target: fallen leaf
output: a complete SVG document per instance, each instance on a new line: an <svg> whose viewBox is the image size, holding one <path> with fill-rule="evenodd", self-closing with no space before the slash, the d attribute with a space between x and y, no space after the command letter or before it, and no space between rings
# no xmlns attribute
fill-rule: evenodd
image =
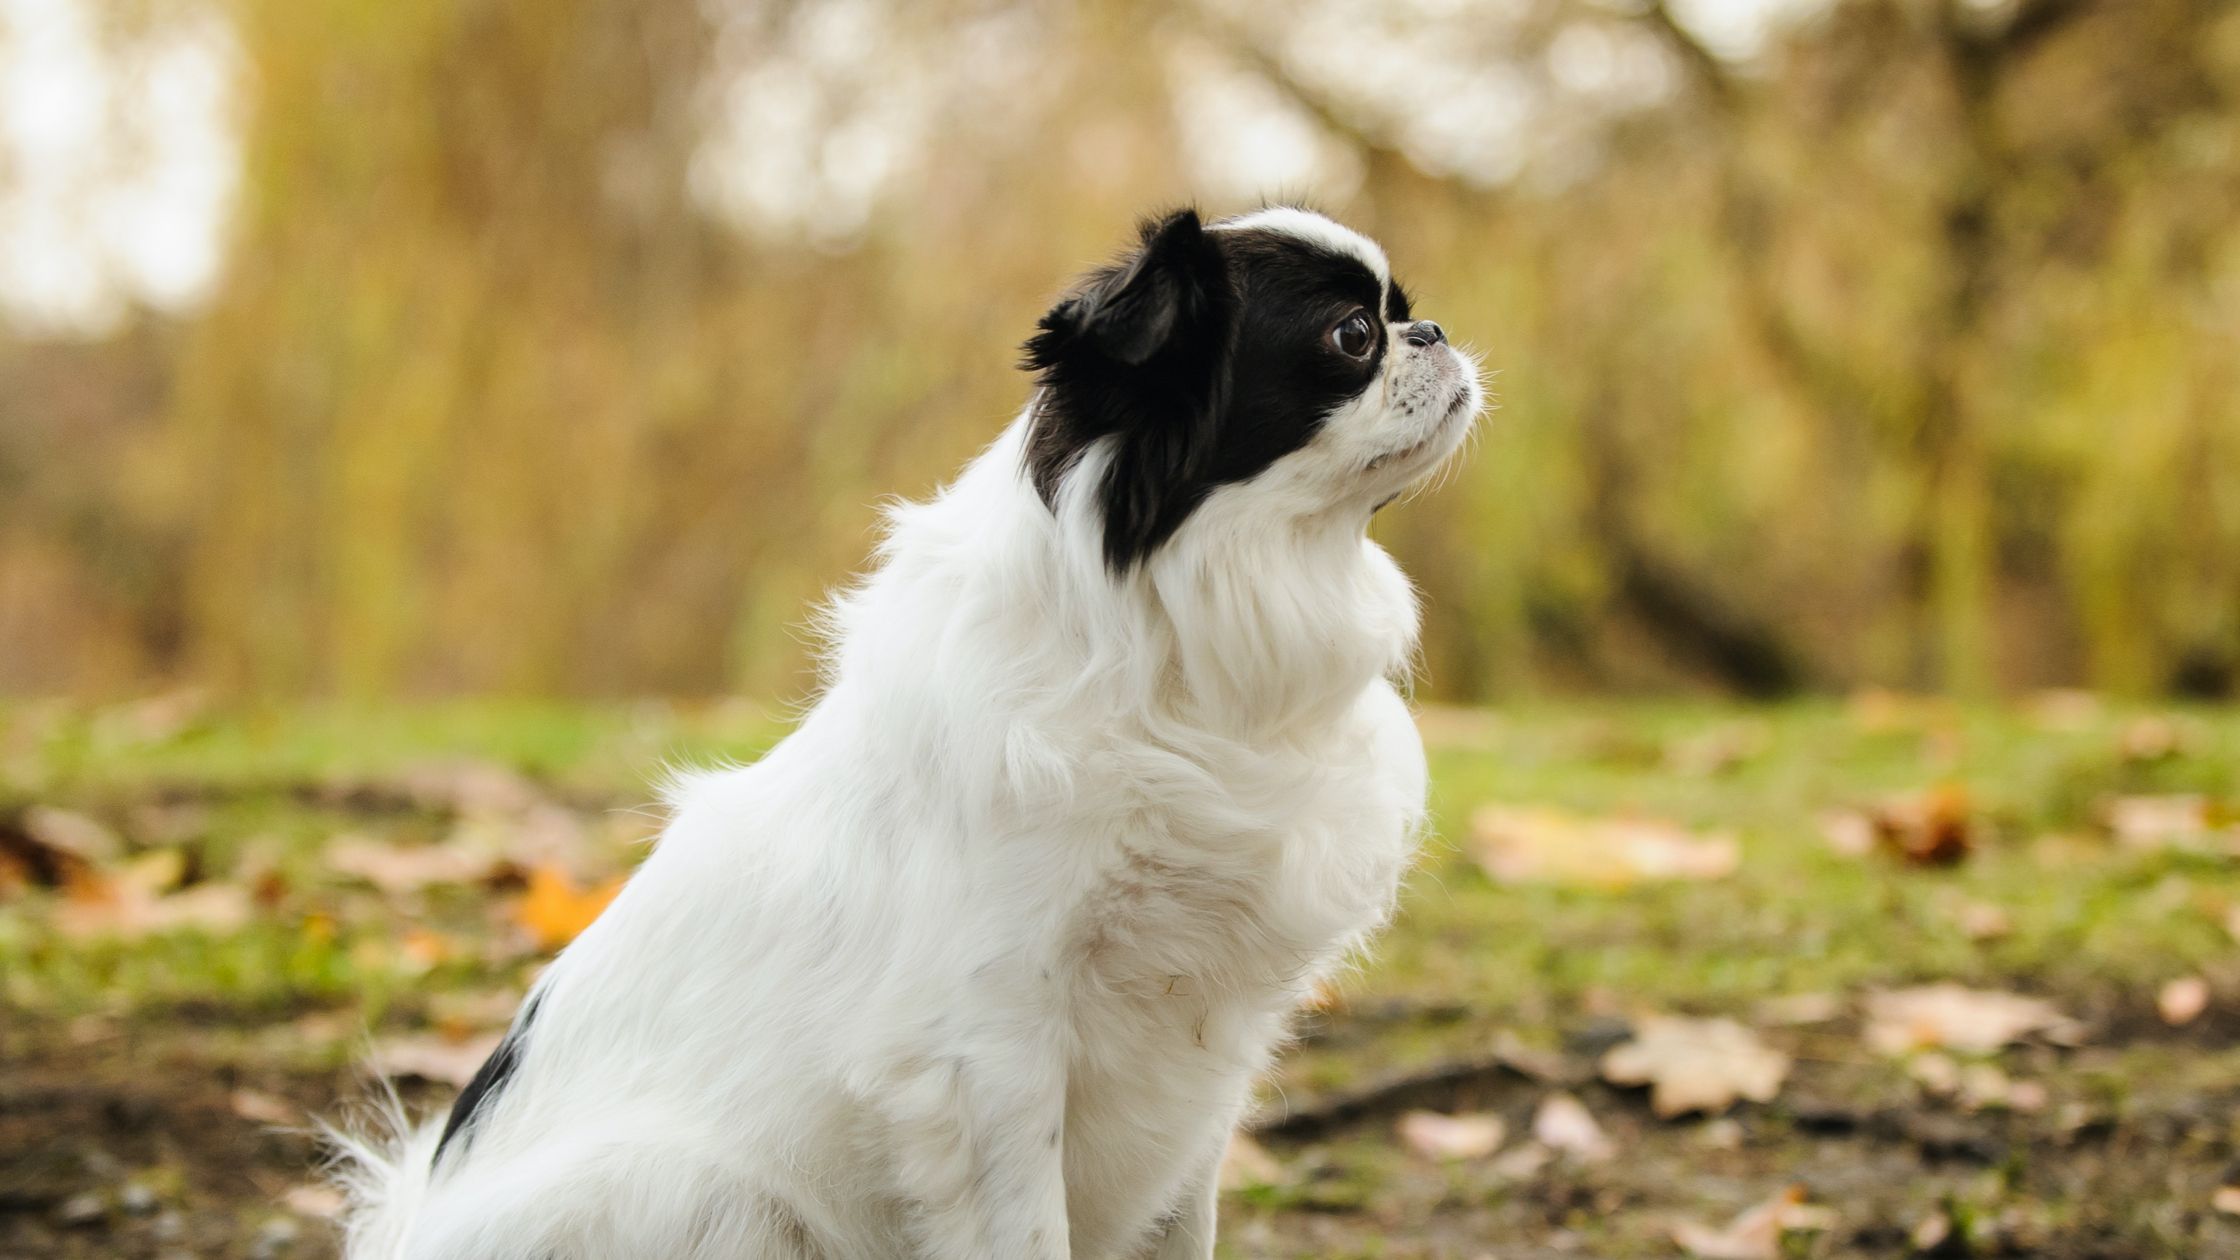
<svg viewBox="0 0 2240 1260"><path fill-rule="evenodd" d="M1554 1153L1547 1147L1536 1142L1525 1142L1516 1145L1494 1157L1486 1166L1488 1171L1498 1178L1509 1181L1525 1181L1535 1176L1554 1160Z"/></svg>
<svg viewBox="0 0 2240 1260"><path fill-rule="evenodd" d="M1664 765L1673 772L1691 777L1708 778L1726 774L1762 754L1770 742L1769 732L1761 722L1746 721L1728 723L1673 741L1664 750Z"/></svg>
<svg viewBox="0 0 2240 1260"><path fill-rule="evenodd" d="M1965 788L1957 784L1945 784L1922 792L1893 797L1878 803L1869 813L1879 846L1911 864L1934 866L1953 865L1963 860L1974 847L1974 825L1971 800Z"/></svg>
<svg viewBox="0 0 2240 1260"><path fill-rule="evenodd" d="M1831 850L1843 856L1862 858L1872 853L1877 842L1877 829L1874 819L1864 813L1856 811L1841 811L1823 815L1820 822L1823 837Z"/></svg>
<svg viewBox="0 0 2240 1260"><path fill-rule="evenodd" d="M98 864L112 861L122 853L122 846L116 834L103 824L84 814L46 806L34 806L24 811L21 821L22 828L34 841L48 849L69 855L89 864Z"/></svg>
<svg viewBox="0 0 2240 1260"><path fill-rule="evenodd" d="M2028 703L2028 712L2041 728L2053 732L2076 733L2088 730L2101 718L2104 710L2098 696L2091 692L2073 689L2052 689L2035 694Z"/></svg>
<svg viewBox="0 0 2240 1260"><path fill-rule="evenodd" d="M1615 1147L1583 1103L1570 1093L1554 1093L1545 1098L1535 1112L1531 1128L1533 1139L1552 1150L1566 1154L1583 1163L1603 1162L1616 1154Z"/></svg>
<svg viewBox="0 0 2240 1260"><path fill-rule="evenodd" d="M1540 882L1618 889L1643 881L1720 879L1735 872L1740 862L1740 848L1734 837L1723 833L1700 835L1672 823L1643 819L1585 817L1550 808L1521 808L1493 805L1480 809L1472 819L1473 843L1478 862L1495 880L1506 883Z"/></svg>
<svg viewBox="0 0 2240 1260"><path fill-rule="evenodd" d="M319 1183L306 1183L292 1187L281 1196L281 1204L296 1215L319 1219L333 1219L340 1216L346 1205L344 1197L335 1187Z"/></svg>
<svg viewBox="0 0 2240 1260"><path fill-rule="evenodd" d="M1544 1084L1548 1084L1572 1080L1579 1074L1573 1063L1557 1052L1528 1045L1512 1030L1504 1028L1494 1036L1490 1054L1498 1062L1523 1076Z"/></svg>
<svg viewBox="0 0 2240 1260"><path fill-rule="evenodd" d="M518 814L546 803L546 795L537 785L513 769L493 762L463 759L422 763L408 767L398 775L398 782L406 794L430 810L447 810L461 814Z"/></svg>
<svg viewBox="0 0 2240 1260"><path fill-rule="evenodd" d="M476 1033L505 1028L511 1024L522 1002L523 992L509 987L500 989L432 992L427 995L430 1022L456 1039L464 1039Z"/></svg>
<svg viewBox="0 0 2240 1260"><path fill-rule="evenodd" d="M1505 1125L1499 1117L1486 1113L1447 1115L1424 1110L1414 1110L1402 1114L1397 1123L1397 1131L1402 1144L1417 1154L1434 1159L1476 1159L1490 1155L1502 1145L1506 1135Z"/></svg>
<svg viewBox="0 0 2240 1260"><path fill-rule="evenodd" d="M1687 1253L1702 1260L1780 1260L1782 1235L1792 1232L1826 1231L1834 1226L1837 1217L1831 1209L1806 1205L1803 1188L1792 1185L1770 1200L1747 1209L1720 1229L1684 1221L1673 1228L1673 1239Z"/></svg>
<svg viewBox="0 0 2240 1260"><path fill-rule="evenodd" d="M1642 1019L1634 1039L1607 1052L1600 1062L1604 1078L1620 1085L1650 1085L1652 1111L1667 1119L1694 1111L1717 1113L1741 1098L1763 1103L1775 1098L1790 1069L1790 1057L1765 1045L1754 1032L1731 1020L1656 1016Z"/></svg>
<svg viewBox="0 0 2240 1260"><path fill-rule="evenodd" d="M2240 829L2217 815L2208 798L2197 794L2117 796L2103 807L2102 816L2109 832L2121 847L2143 851L2173 850L2220 855L2240 855Z"/></svg>
<svg viewBox="0 0 2240 1260"><path fill-rule="evenodd" d="M171 742L195 728L206 716L211 703L206 692L189 688L170 691L108 706L93 715L92 724L100 740L127 744L156 745Z"/></svg>
<svg viewBox="0 0 2240 1260"><path fill-rule="evenodd" d="M1490 750L1496 747L1503 727L1499 714L1479 707L1427 704L1420 707L1415 715L1420 738L1428 747L1441 748Z"/></svg>
<svg viewBox="0 0 2240 1260"><path fill-rule="evenodd" d="M240 1118L264 1125L279 1126L296 1124L301 1116L292 1104L276 1096L245 1088L234 1090L229 1096L230 1109Z"/></svg>
<svg viewBox="0 0 2240 1260"><path fill-rule="evenodd" d="M624 887L622 876L588 890L581 887L566 872L551 866L537 866L529 871L526 892L512 909L513 919L527 931L539 949L552 950L566 945L590 925Z"/></svg>
<svg viewBox="0 0 2240 1260"><path fill-rule="evenodd" d="M1953 912L1960 931L1971 940L1980 942L2000 939L2012 934L2013 926L2011 918L2003 908L1993 903L1968 900L1958 903Z"/></svg>
<svg viewBox="0 0 2240 1260"><path fill-rule="evenodd" d="M186 852L174 848L153 851L138 856L118 867L104 878L109 885L148 895L159 895L179 887L185 880L190 869Z"/></svg>
<svg viewBox="0 0 2240 1260"><path fill-rule="evenodd" d="M1843 1013L1844 1003L1841 997L1832 993L1808 992L1765 999L1754 1006L1754 1015L1760 1023L1785 1026L1820 1024L1833 1020Z"/></svg>
<svg viewBox="0 0 2240 1260"><path fill-rule="evenodd" d="M385 1077L414 1077L435 1083L463 1087L471 1080L501 1039L499 1033L454 1040L438 1035L417 1034L384 1039L375 1043L368 1058L373 1070Z"/></svg>
<svg viewBox="0 0 2240 1260"><path fill-rule="evenodd" d="M164 932L192 930L214 935L230 934L244 927L253 915L250 892L236 884L203 884L169 895L157 895L138 883L114 882L96 887L56 908L55 926L65 936L77 939L112 938L134 940Z"/></svg>
<svg viewBox="0 0 2240 1260"><path fill-rule="evenodd" d="M1951 1096L1959 1091L1961 1073L1959 1063L1947 1055L1933 1051L1914 1056L1907 1064L1908 1074L1930 1095L1942 1097Z"/></svg>
<svg viewBox="0 0 2240 1260"><path fill-rule="evenodd" d="M2165 1023L2175 1027L2191 1023L2207 1009L2211 995L2210 987L2206 979L2198 976L2188 976L2171 980L2161 986L2157 998L2158 1012Z"/></svg>
<svg viewBox="0 0 2240 1260"><path fill-rule="evenodd" d="M2185 751L2189 742L2185 732L2169 717L2150 715L2133 719L2123 727L2118 738L2118 752L2124 759L2137 762L2155 761L2173 757Z"/></svg>
<svg viewBox="0 0 2240 1260"><path fill-rule="evenodd" d="M1286 1170L1280 1161L1245 1133L1236 1131L1231 1137L1219 1172L1220 1189L1228 1191L1283 1184L1288 1178Z"/></svg>
<svg viewBox="0 0 2240 1260"><path fill-rule="evenodd" d="M1694 1136L1695 1143L1705 1149L1720 1150L1740 1150L1743 1144L1744 1132L1741 1125L1733 1119L1723 1117L1708 1121L1700 1126Z"/></svg>
<svg viewBox="0 0 2240 1260"><path fill-rule="evenodd" d="M361 835L345 834L328 843L323 855L329 869L364 880L385 893L395 895L415 892L434 884L469 885L482 883L498 871L503 861L493 852L454 844L414 845L392 844Z"/></svg>
<svg viewBox="0 0 2240 1260"><path fill-rule="evenodd" d="M1904 1055L1917 1050L1943 1048L1963 1053L1990 1053L2032 1034L2041 1034L2057 1041L2075 1040L2082 1032L2077 1024L2048 1001L2007 992L1971 989L1955 984L1945 983L1868 995L1865 1037L1870 1046L1885 1054Z"/></svg>
<svg viewBox="0 0 2240 1260"><path fill-rule="evenodd" d="M1961 1103L1967 1110L1976 1111L1992 1108L2008 1107L2015 1086L2009 1076L1995 1065L1988 1063L1974 1063L1963 1068L1959 1076L1958 1090Z"/></svg>

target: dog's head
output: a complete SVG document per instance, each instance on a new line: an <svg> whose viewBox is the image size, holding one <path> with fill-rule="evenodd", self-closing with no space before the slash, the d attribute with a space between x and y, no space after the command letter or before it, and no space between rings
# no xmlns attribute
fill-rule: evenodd
<svg viewBox="0 0 2240 1260"><path fill-rule="evenodd" d="M1475 367L1430 320L1418 319L1378 245L1319 214L1278 207L1206 225L1189 209L1144 225L1140 247L1122 262L1092 273L1045 315L1025 351L1043 387L1035 402L1024 459L1034 486L1053 508L1076 468L1099 469L1093 488L1108 564L1123 573L1161 547L1213 496L1252 489L1297 516L1370 513L1428 475L1461 444L1482 401ZM1083 458L1101 443L1110 444L1105 458L1090 464Z"/></svg>

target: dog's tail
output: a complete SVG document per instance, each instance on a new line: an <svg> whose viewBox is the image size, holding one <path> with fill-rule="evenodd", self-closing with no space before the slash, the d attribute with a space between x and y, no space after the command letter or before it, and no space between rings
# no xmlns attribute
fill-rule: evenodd
<svg viewBox="0 0 2240 1260"><path fill-rule="evenodd" d="M368 1109L370 1115L352 1125L332 1124L321 1126L331 1154L330 1175L347 1200L342 1218L345 1260L404 1260L407 1236L426 1199L440 1128L435 1123L414 1124L392 1088L384 1080L382 1091Z"/></svg>

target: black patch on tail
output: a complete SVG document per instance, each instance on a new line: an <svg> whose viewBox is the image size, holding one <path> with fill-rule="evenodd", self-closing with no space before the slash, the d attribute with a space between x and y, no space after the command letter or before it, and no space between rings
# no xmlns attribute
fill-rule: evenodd
<svg viewBox="0 0 2240 1260"><path fill-rule="evenodd" d="M478 1070L457 1099L450 1112L430 1165L439 1165L446 1149L471 1123L479 1110L503 1088L518 1067L527 1034L537 1012L539 997L533 995L524 1005L508 1032Z"/></svg>

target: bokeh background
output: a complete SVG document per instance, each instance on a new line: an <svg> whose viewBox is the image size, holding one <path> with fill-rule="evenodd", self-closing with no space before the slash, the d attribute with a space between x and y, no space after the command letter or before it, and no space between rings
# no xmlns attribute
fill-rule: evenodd
<svg viewBox="0 0 2240 1260"><path fill-rule="evenodd" d="M1433 832L1376 951L1316 994L1223 1170L1223 1260L2240 1256L2240 303L2240 3L2207 0L0 0L0 1259L323 1260L337 1250L313 1122L352 1114L378 1074L416 1111L440 1111L485 1059L538 971L601 911L661 826L652 788L666 766L758 756L811 694L807 610L868 556L881 500L929 493L1011 418L1028 392L1016 349L1052 298L1158 208L1307 200L1380 237L1427 313L1484 356L1501 404L1455 477L1374 525L1426 593L1420 724L1431 760Z"/></svg>
<svg viewBox="0 0 2240 1260"><path fill-rule="evenodd" d="M1067 278L1112 251L1142 212L1190 200L1215 213L1301 197L1382 237L1430 311L1485 355L1502 402L1481 453L1451 487L1379 526L1430 593L1425 694L1462 701L1579 690L1776 692L1878 685L1969 693L2081 684L2136 695L2230 693L2240 658L2240 21L2215 0L1414 0L1404 3L619 0L9 0L0 11L0 690L107 694L174 680L276 695L798 693L803 606L865 558L877 499L928 492L1011 415L1025 395L1015 347Z"/></svg>

